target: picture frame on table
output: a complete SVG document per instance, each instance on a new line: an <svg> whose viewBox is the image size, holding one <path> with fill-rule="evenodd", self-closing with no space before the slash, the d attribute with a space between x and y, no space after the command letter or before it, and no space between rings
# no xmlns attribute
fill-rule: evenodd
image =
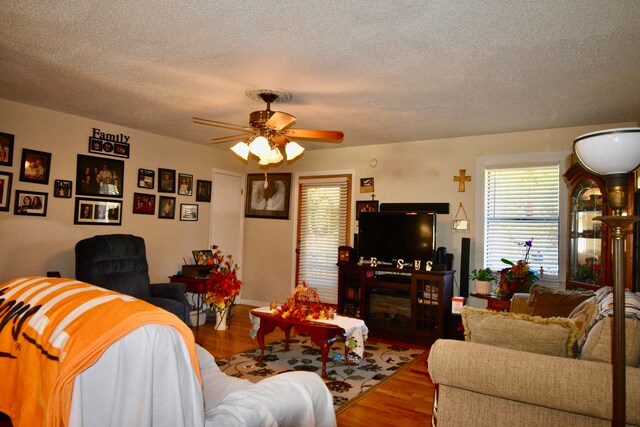
<svg viewBox="0 0 640 427"><path fill-rule="evenodd" d="M50 153L24 148L22 151L22 156L20 168L20 181L25 182L47 185L49 182L49 175L51 164L51 153Z"/></svg>
<svg viewBox="0 0 640 427"><path fill-rule="evenodd" d="M180 221L198 221L198 204L180 204Z"/></svg>
<svg viewBox="0 0 640 427"><path fill-rule="evenodd" d="M370 200L372 201L356 201L356 221L357 219L358 221L360 212L378 212L379 208L379 201L375 200Z"/></svg>
<svg viewBox="0 0 640 427"><path fill-rule="evenodd" d="M247 174L247 183L245 213L245 217L273 219L289 219L289 214L291 183L291 173L282 173L268 174L265 178L265 174ZM267 184L265 189L265 179Z"/></svg>
<svg viewBox="0 0 640 427"><path fill-rule="evenodd" d="M134 193L133 198L133 213L136 214L154 215L155 211L156 195L152 194Z"/></svg>
<svg viewBox="0 0 640 427"><path fill-rule="evenodd" d="M46 216L48 203L48 193L22 190L15 190L14 215L37 216Z"/></svg>
<svg viewBox="0 0 640 427"><path fill-rule="evenodd" d="M178 195L189 196L193 195L193 175L181 173L178 176L178 181L179 185L178 190Z"/></svg>
<svg viewBox="0 0 640 427"><path fill-rule="evenodd" d="M54 189L53 196L57 198L72 198L72 188L73 184L72 181L64 180L60 180L56 179L54 182Z"/></svg>
<svg viewBox="0 0 640 427"><path fill-rule="evenodd" d="M115 159L77 154L77 160L76 183L76 195L105 197L122 198L124 187L124 161Z"/></svg>
<svg viewBox="0 0 640 427"><path fill-rule="evenodd" d="M155 185L155 171L153 170L139 168L138 171L138 188L153 189Z"/></svg>
<svg viewBox="0 0 640 427"><path fill-rule="evenodd" d="M196 201L203 202L211 202L212 181L202 180L197 180L196 191Z"/></svg>
<svg viewBox="0 0 640 427"><path fill-rule="evenodd" d="M193 250L192 253L193 254L196 265L206 265L209 261L213 262L213 254L212 250Z"/></svg>
<svg viewBox="0 0 640 427"><path fill-rule="evenodd" d="M13 173L0 171L0 211L8 212L10 208L11 194L11 190L13 175Z"/></svg>
<svg viewBox="0 0 640 427"><path fill-rule="evenodd" d="M158 188L158 192L169 193L176 193L175 187L176 171L171 169L158 168L158 177L159 183Z"/></svg>
<svg viewBox="0 0 640 427"><path fill-rule="evenodd" d="M158 218L165 219L174 219L175 217L176 201L175 197L164 196L160 196L159 199Z"/></svg>
<svg viewBox="0 0 640 427"><path fill-rule="evenodd" d="M0 166L13 166L14 139L14 135L8 133L0 132Z"/></svg>
<svg viewBox="0 0 640 427"><path fill-rule="evenodd" d="M74 220L74 224L83 225L110 225L119 226L122 222L122 200L106 199L100 199L76 197L75 201Z"/></svg>

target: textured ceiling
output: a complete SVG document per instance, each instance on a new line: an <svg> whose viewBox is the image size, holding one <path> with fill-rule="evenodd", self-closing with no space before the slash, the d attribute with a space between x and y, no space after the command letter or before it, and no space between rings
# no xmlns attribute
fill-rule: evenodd
<svg viewBox="0 0 640 427"><path fill-rule="evenodd" d="M67 0L50 1L0 0L0 97L203 144L233 132L192 124L192 116L246 125L249 113L265 106L245 96L245 89L270 88L289 90L293 96L287 104L274 104L271 108L293 114L298 120L294 128L343 130L345 137L342 147L582 125L637 121L640 115L640 5L638 1L491 0L481 1L277 1L231 0L135 1ZM307 148L334 147L334 144L304 143Z"/></svg>

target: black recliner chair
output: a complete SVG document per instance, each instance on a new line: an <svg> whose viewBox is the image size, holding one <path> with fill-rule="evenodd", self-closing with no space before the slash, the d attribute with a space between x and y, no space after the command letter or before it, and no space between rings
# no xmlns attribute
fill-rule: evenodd
<svg viewBox="0 0 640 427"><path fill-rule="evenodd" d="M85 239L77 243L75 247L76 263L76 279L111 290L132 296L164 309L176 315L190 326L190 307L185 295L186 284L174 283L150 284L144 239L137 236L122 234L112 234L110 235L100 235Z"/></svg>

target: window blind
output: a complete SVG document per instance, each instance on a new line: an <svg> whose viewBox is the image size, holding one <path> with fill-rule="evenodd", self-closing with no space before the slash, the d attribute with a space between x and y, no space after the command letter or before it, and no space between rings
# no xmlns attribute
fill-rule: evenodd
<svg viewBox="0 0 640 427"><path fill-rule="evenodd" d="M308 286L316 288L322 303L337 304L338 258L338 247L347 244L349 239L351 175L326 177L309 177L301 178L299 184L299 207L297 273L297 283L307 282Z"/></svg>
<svg viewBox="0 0 640 427"><path fill-rule="evenodd" d="M560 170L558 165L549 166L491 169L485 169L485 213L484 254L485 266L494 270L500 270L508 266L500 260L505 258L513 262L524 259L526 252L523 242L533 240L528 260L530 268L538 272L543 266L544 280L551 281L559 280L559 245L560 209L559 202Z"/></svg>

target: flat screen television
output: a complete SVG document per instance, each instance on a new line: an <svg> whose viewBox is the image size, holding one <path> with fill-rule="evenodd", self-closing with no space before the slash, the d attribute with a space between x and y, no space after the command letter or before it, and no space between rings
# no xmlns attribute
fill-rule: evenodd
<svg viewBox="0 0 640 427"><path fill-rule="evenodd" d="M358 255L367 261L372 257L376 257L378 262L394 264L400 259L411 265L416 259L421 261L424 266L426 261L434 259L436 240L436 231L437 217L435 212L359 212L358 241L357 247Z"/></svg>

